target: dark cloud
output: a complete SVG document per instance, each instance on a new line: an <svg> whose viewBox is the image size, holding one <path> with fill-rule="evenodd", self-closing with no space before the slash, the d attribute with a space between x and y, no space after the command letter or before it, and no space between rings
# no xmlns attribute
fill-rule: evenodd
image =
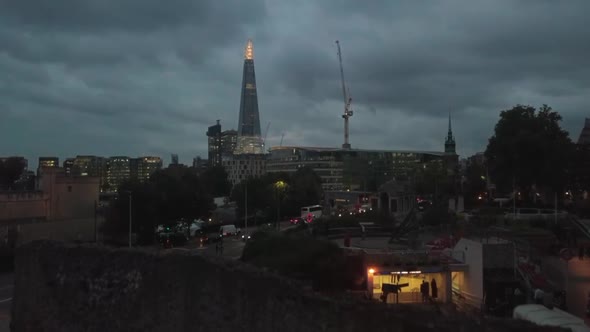
<svg viewBox="0 0 590 332"><path fill-rule="evenodd" d="M342 142L342 121L343 101L335 40L341 41L345 75L353 100L354 115L351 119L351 141L353 147L442 151L448 116L451 111L459 152L464 156L484 149L500 111L519 103L537 106L546 103L564 115L564 127L576 138L589 109L590 71L586 61L590 56L590 31L586 27L586 13L590 11L590 1L570 0L567 5L547 0L447 1L443 2L334 0L289 2L249 1L167 1L145 0L121 1L59 0L49 1L0 1L0 116L5 139L0 140L0 150L11 154L72 156L77 154L130 155L179 153L185 163L198 154L206 156L206 127L220 118L224 130L237 127L244 44L247 38L253 38L262 129L270 122L268 145L283 145L339 146ZM48 137L41 140L30 132Z"/></svg>

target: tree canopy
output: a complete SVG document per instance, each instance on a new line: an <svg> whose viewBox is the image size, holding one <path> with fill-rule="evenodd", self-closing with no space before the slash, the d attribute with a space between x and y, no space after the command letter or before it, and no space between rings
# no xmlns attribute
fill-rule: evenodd
<svg viewBox="0 0 590 332"><path fill-rule="evenodd" d="M533 106L518 105L509 110L502 111L493 136L489 140L485 155L488 163L490 175L499 189L505 192L511 191L513 181L526 196L533 185L548 190L557 191L563 189L567 182L568 163L574 151L574 146L567 131L563 130L559 123L563 118L549 106L544 105L537 111Z"/></svg>
<svg viewBox="0 0 590 332"><path fill-rule="evenodd" d="M248 194L248 215L253 214L259 211L264 211L267 218L273 221L277 219L277 206L280 206L280 210L281 216L290 216L299 215L301 206L319 204L323 196L323 191L321 185L321 179L311 168L305 167L299 169L291 175L283 173L269 173L259 178L251 178L235 186L232 192L231 199L237 203L238 211L238 218L242 218L244 214L245 202L245 193L246 187Z"/></svg>
<svg viewBox="0 0 590 332"><path fill-rule="evenodd" d="M228 175L225 169L221 166L215 166L207 168L199 177L206 191L210 193L214 197L229 196L231 191L231 184L228 179Z"/></svg>
<svg viewBox="0 0 590 332"><path fill-rule="evenodd" d="M196 174L190 168L169 168L155 172L147 183L140 183L136 181L127 181L120 186L118 197L115 201L111 214L107 220L104 230L114 234L128 232L129 208L129 196L132 200L131 205L133 221L133 232L137 232L143 240L148 241L153 237L155 227L160 224L169 224L182 219L189 221L194 219L207 217L213 208L213 197L206 189Z"/></svg>

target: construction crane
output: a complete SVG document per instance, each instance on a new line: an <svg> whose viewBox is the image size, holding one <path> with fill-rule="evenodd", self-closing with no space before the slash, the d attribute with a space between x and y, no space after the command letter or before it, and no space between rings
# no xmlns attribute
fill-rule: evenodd
<svg viewBox="0 0 590 332"><path fill-rule="evenodd" d="M263 141L263 152L264 150L264 149L266 145L266 141L270 125L271 125L271 122L269 121L266 127L264 136Z"/></svg>
<svg viewBox="0 0 590 332"><path fill-rule="evenodd" d="M344 109L344 114L341 116L344 120L344 143L342 146L343 149L350 149L351 147L349 140L349 119L353 114L351 106L352 99L348 90L345 83L343 68L342 59L342 55L339 41L336 40L340 70L342 87L342 91L343 95L345 108Z"/></svg>

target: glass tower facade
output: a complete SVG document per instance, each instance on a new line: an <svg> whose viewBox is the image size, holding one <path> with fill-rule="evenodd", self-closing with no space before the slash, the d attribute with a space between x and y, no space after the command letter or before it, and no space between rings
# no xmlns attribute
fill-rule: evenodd
<svg viewBox="0 0 590 332"><path fill-rule="evenodd" d="M253 56L253 45L251 40L248 40L244 55L244 60L242 84L239 117L237 146L234 154L260 154L264 153L263 148L263 143L261 135L260 122L257 95L256 83Z"/></svg>

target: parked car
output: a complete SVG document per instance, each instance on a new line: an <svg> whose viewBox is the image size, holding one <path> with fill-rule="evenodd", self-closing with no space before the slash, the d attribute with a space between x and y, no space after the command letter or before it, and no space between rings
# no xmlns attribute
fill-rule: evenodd
<svg viewBox="0 0 590 332"><path fill-rule="evenodd" d="M301 224L306 222L303 218L299 217L295 217L290 220L290 222L292 225L296 225Z"/></svg>

